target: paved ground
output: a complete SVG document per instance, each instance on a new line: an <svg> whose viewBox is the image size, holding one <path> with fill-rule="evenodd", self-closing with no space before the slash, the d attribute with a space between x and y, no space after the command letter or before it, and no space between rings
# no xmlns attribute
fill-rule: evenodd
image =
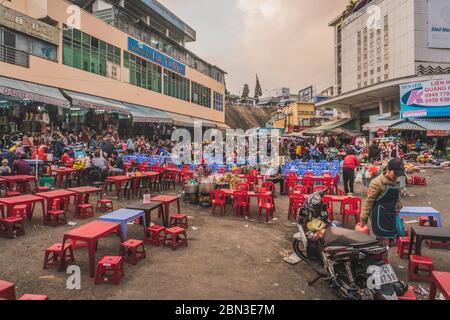
<svg viewBox="0 0 450 320"><path fill-rule="evenodd" d="M66 289L67 274L51 270L42 270L44 248L61 240L64 232L72 228L68 226L55 228L42 226L41 211L37 211L32 221L26 224L27 235L13 240L0 239L0 279L16 282L18 294L27 293L46 293L53 299L321 299L335 299L324 282L317 283L315 287L309 288L306 283L314 277L314 273L303 263L293 266L288 264L281 259L291 253L292 236L296 231L295 226L287 222L287 197L277 196L278 220L267 224L252 220L239 219L233 216L230 209L228 217L211 216L210 210L190 205L182 205L183 212L190 216L189 247L173 251L168 248L157 248L147 245L148 258L136 266L126 265L125 276L120 286L104 285L95 286L87 274L87 253L85 249L76 250L76 260L82 271L82 289L73 291ZM408 191L410 195L404 199L405 205L430 205L441 211L445 226L450 227L448 202L450 170L429 170L421 175L427 176L430 183L428 187L411 187ZM450 252L445 250L430 250L426 247L424 252L436 259L437 269L449 271L448 264ZM97 259L104 255L117 254L119 241L117 237L111 237L100 242ZM406 276L407 261L398 259L393 248L390 259L402 279ZM143 239L142 228L136 225L129 226L129 238ZM127 203L121 201L120 206L125 207ZM77 220L78 225L88 222ZM253 199L253 212L257 204Z"/></svg>

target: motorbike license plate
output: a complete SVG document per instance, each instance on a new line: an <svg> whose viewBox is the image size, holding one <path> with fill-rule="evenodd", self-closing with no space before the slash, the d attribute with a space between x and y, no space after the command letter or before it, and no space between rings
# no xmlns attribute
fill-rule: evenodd
<svg viewBox="0 0 450 320"><path fill-rule="evenodd" d="M398 282L398 279L394 270L390 264L387 264L380 267L380 272L375 276L377 276L379 281L378 282L379 284L384 285L393 283Z"/></svg>

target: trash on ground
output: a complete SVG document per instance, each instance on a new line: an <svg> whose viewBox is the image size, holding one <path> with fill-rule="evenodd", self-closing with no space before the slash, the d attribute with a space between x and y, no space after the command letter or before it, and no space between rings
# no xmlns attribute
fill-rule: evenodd
<svg viewBox="0 0 450 320"><path fill-rule="evenodd" d="M198 230L198 228L196 227L192 227L193 230Z"/></svg>
<svg viewBox="0 0 450 320"><path fill-rule="evenodd" d="M298 264L298 263L302 261L302 259L295 253L294 253L289 256L282 259L284 260L284 261L292 265Z"/></svg>
<svg viewBox="0 0 450 320"><path fill-rule="evenodd" d="M78 224L76 222L70 221L67 223L69 226L75 226Z"/></svg>

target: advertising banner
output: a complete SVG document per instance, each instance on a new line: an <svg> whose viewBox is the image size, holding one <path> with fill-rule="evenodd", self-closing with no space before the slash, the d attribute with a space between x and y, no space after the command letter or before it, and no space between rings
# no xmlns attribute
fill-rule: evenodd
<svg viewBox="0 0 450 320"><path fill-rule="evenodd" d="M450 77L447 77L441 80L437 80L405 84L400 86L401 117L404 118L429 117L437 117L450 116Z"/></svg>
<svg viewBox="0 0 450 320"><path fill-rule="evenodd" d="M446 0L428 0L428 48L441 48L450 49L450 1Z"/></svg>

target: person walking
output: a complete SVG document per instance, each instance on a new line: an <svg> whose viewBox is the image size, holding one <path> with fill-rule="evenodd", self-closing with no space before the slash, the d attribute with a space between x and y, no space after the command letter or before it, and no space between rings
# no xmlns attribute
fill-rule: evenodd
<svg viewBox="0 0 450 320"><path fill-rule="evenodd" d="M354 194L355 169L360 166L360 162L358 158L355 154L355 150L348 150L347 155L344 159L343 164L343 177L344 189L346 194Z"/></svg>
<svg viewBox="0 0 450 320"><path fill-rule="evenodd" d="M360 219L360 226L365 227L368 223L369 217L371 220L371 225L374 235L380 240L388 239L392 242L398 234L396 221L396 217L403 206L400 197L400 192L397 183L398 178L406 176L402 160L395 158L388 162L388 164L383 173L372 181L367 192L367 198L361 212Z"/></svg>

